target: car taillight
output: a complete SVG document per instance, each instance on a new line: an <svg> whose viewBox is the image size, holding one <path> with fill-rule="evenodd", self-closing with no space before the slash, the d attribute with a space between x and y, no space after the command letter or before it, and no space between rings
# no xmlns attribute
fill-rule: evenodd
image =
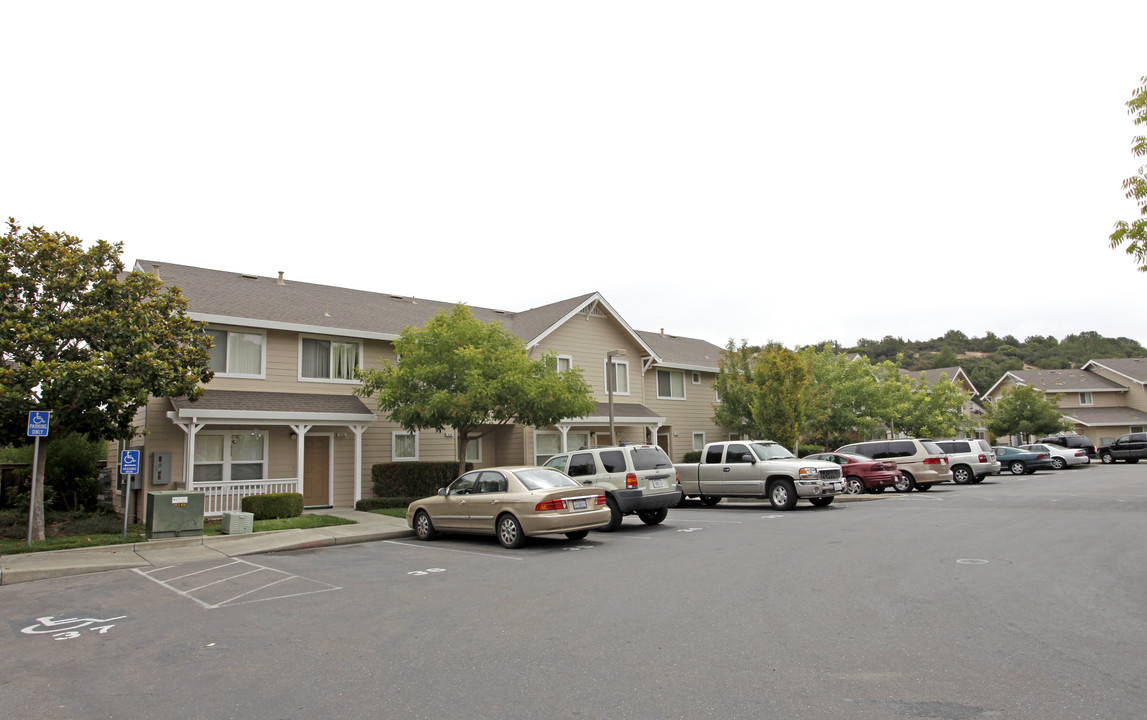
<svg viewBox="0 0 1147 720"><path fill-rule="evenodd" d="M538 503L535 507L535 511L547 511L562 510L566 508L565 500L561 498L555 498Z"/></svg>
<svg viewBox="0 0 1147 720"><path fill-rule="evenodd" d="M1042 453L1038 455L1037 459L1043 459L1048 457L1048 454L1046 453Z"/></svg>
<svg viewBox="0 0 1147 720"><path fill-rule="evenodd" d="M984 463L988 462L987 457L983 454L982 453L978 455L978 462L983 463Z"/></svg>
<svg viewBox="0 0 1147 720"><path fill-rule="evenodd" d="M1086 455L1084 454L1087 454L1082 451L1078 451L1073 455L1076 457L1082 457Z"/></svg>
<svg viewBox="0 0 1147 720"><path fill-rule="evenodd" d="M638 486L638 481L637 477L635 473L628 473L626 476L626 489L636 489Z"/></svg>
<svg viewBox="0 0 1147 720"><path fill-rule="evenodd" d="M603 506L607 504L606 498L606 494L600 494L596 496L595 506Z"/></svg>
<svg viewBox="0 0 1147 720"><path fill-rule="evenodd" d="M943 464L943 461L947 458L933 457L928 457L923 460L923 464L927 465L930 464Z"/></svg>

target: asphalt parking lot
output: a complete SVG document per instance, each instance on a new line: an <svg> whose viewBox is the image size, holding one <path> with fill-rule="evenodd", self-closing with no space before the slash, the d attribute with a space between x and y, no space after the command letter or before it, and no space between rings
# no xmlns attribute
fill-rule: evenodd
<svg viewBox="0 0 1147 720"><path fill-rule="evenodd" d="M1147 704L1147 613L1143 609L1147 578L1141 554L1147 499L1146 468L1120 464L1019 477L1001 476L973 486L938 486L934 490L776 513L766 502L675 508L661 526L647 527L631 516L615 534L592 533L584 542L545 537L508 551L491 538L407 539L253 556L233 565L217 562L168 568L158 575L128 570L0 587L9 634L3 643L5 704L14 717L95 718L111 717L260 718L362 717L635 718L1138 718Z"/></svg>

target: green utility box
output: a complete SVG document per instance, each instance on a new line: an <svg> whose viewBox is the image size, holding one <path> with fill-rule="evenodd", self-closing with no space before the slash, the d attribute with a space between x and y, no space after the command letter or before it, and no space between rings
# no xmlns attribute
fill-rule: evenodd
<svg viewBox="0 0 1147 720"><path fill-rule="evenodd" d="M200 492L172 491L152 491L147 493L147 504L145 518L145 530L147 539L191 536L202 536L204 525L204 495Z"/></svg>

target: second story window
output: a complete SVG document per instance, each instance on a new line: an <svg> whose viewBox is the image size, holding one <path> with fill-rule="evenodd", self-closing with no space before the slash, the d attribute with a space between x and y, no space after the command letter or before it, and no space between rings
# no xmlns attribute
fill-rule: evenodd
<svg viewBox="0 0 1147 720"><path fill-rule="evenodd" d="M226 329L210 328L205 331L214 344L210 352L210 367L217 375L231 375L251 377L263 377L264 337L261 333L245 332Z"/></svg>
<svg viewBox="0 0 1147 720"><path fill-rule="evenodd" d="M612 364L614 372L613 382L610 382L609 371L609 361L606 362L606 370L607 394L611 389L614 394L629 395L628 372L628 362L614 359Z"/></svg>
<svg viewBox="0 0 1147 720"><path fill-rule="evenodd" d="M354 372L359 366L359 344L354 342L328 340L312 338L302 338L300 355L301 359L301 377L305 379L354 380Z"/></svg>
<svg viewBox="0 0 1147 720"><path fill-rule="evenodd" d="M657 370L657 396L660 398L683 399L686 397L685 392L685 377L683 372L677 371Z"/></svg>
<svg viewBox="0 0 1147 720"><path fill-rule="evenodd" d="M1093 400L1092 393L1088 392L1079 392L1079 401L1080 405L1085 406L1089 406L1093 404Z"/></svg>

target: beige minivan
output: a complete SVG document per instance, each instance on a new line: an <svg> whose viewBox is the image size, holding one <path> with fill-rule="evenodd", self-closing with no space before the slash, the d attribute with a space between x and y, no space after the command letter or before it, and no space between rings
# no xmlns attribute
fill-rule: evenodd
<svg viewBox="0 0 1147 720"><path fill-rule="evenodd" d="M878 460L887 459L894 460L903 477L894 487L895 492L907 492L914 488L920 491L928 491L934 484L948 482L953 480L948 458L944 451L934 441L909 438L872 441L851 444L841 447L836 452L863 455Z"/></svg>

